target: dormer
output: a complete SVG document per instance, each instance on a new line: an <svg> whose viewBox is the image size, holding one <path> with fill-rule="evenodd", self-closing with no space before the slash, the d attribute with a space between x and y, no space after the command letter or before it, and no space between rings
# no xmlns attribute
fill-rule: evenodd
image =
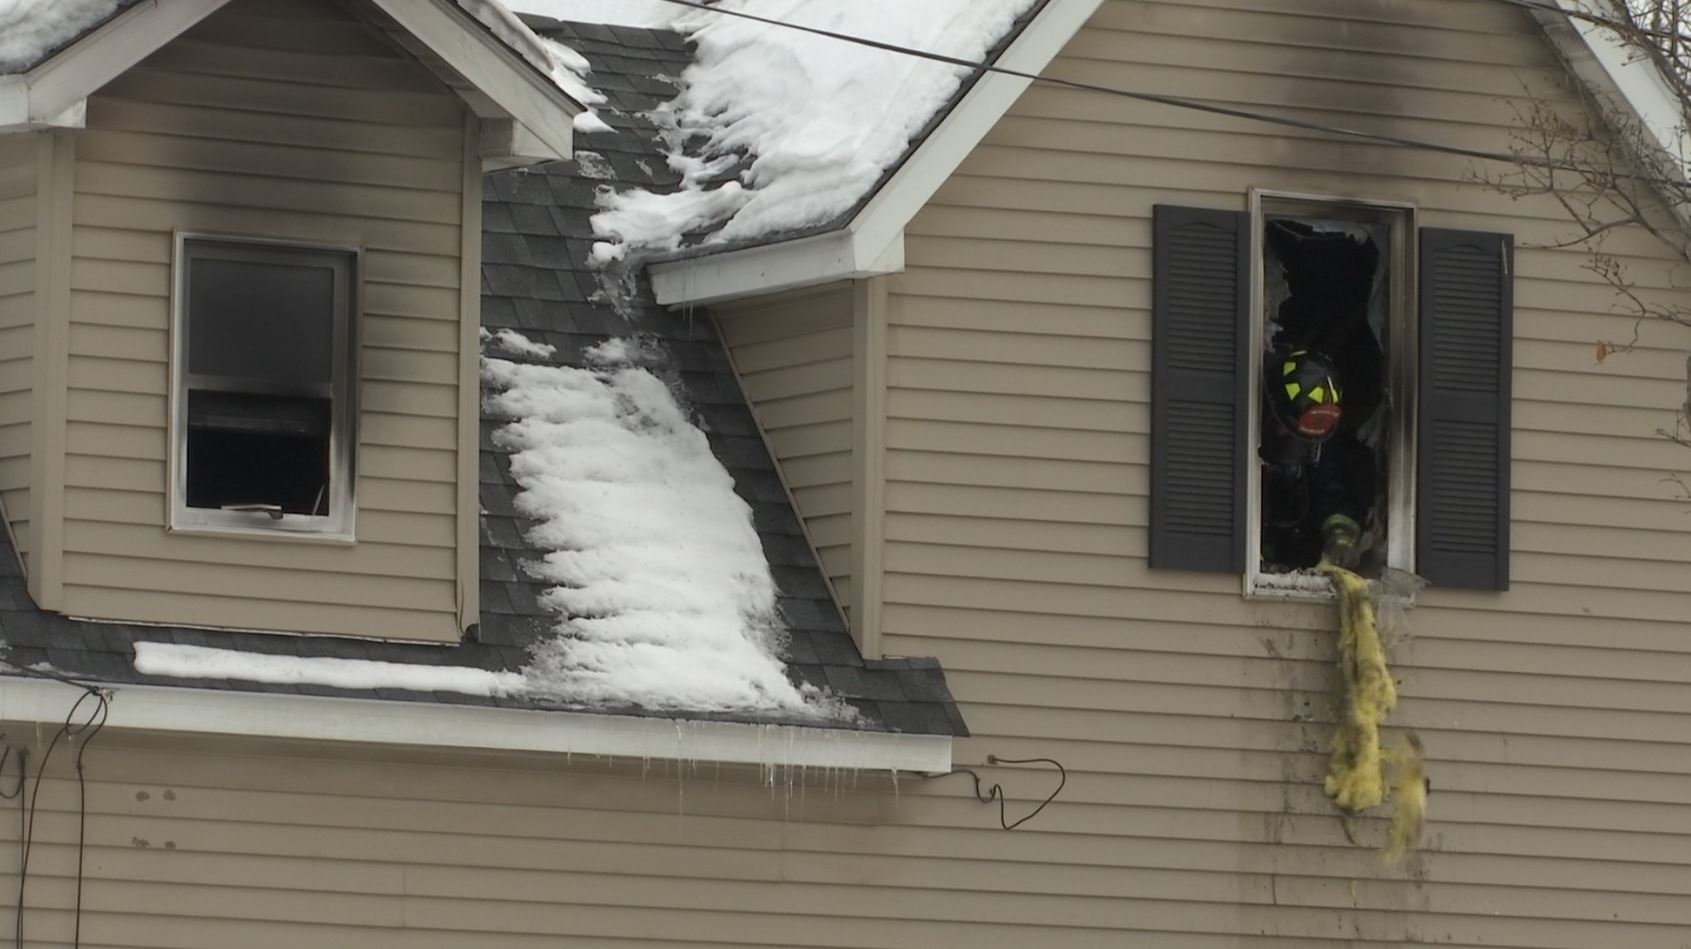
<svg viewBox="0 0 1691 949"><path fill-rule="evenodd" d="M36 604L69 617L455 643L478 616L477 404L482 171L569 157L573 117L583 109L550 79L551 59L537 38L496 4L464 0L175 0L127 5L101 22L69 23L70 36L44 33L24 61L0 62L0 503Z"/></svg>

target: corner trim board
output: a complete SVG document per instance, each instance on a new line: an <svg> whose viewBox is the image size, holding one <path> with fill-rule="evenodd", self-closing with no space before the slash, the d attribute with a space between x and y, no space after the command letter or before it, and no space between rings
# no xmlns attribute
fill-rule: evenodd
<svg viewBox="0 0 1691 949"><path fill-rule="evenodd" d="M635 757L780 767L809 766L942 774L951 768L953 739L946 736L873 733L815 727L731 723L564 712L165 687L114 685L108 725L115 728L161 732L484 750ZM0 721L61 724L83 690L54 681L0 677Z"/></svg>

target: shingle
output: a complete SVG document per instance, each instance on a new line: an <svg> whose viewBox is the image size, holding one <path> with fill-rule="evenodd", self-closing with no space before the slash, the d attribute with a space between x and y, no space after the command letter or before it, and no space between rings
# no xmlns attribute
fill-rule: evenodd
<svg viewBox="0 0 1691 949"><path fill-rule="evenodd" d="M811 643L819 663L828 666L863 666L863 660L849 634L841 633L834 634L818 633L811 636Z"/></svg>
<svg viewBox="0 0 1691 949"><path fill-rule="evenodd" d="M910 700L940 703L952 701L942 673L937 667L924 669L904 669L896 672L897 680L904 693Z"/></svg>
<svg viewBox="0 0 1691 949"><path fill-rule="evenodd" d="M484 616L489 613L500 614L510 614L514 612L506 594L506 584L484 580L479 584L480 598L480 610Z"/></svg>

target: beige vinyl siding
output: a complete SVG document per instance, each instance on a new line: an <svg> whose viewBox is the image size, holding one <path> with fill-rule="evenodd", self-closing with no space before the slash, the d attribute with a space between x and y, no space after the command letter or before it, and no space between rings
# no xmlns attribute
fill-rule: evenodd
<svg viewBox="0 0 1691 949"><path fill-rule="evenodd" d="M0 135L0 503L22 557L28 564L29 536L29 488L34 338L36 315L37 192L39 175L40 137L35 134Z"/></svg>
<svg viewBox="0 0 1691 949"><path fill-rule="evenodd" d="M76 140L66 478L64 612L107 618L449 641L458 639L456 543L464 125L462 104L429 74L337 3L236 0L104 88L90 100L88 127ZM363 247L356 546L166 534L172 234L177 230L336 243Z"/></svg>
<svg viewBox="0 0 1691 949"><path fill-rule="evenodd" d="M890 278L884 636L888 654L940 656L975 736L958 757L1054 755L1071 768L1069 789L1039 831L1069 830L1082 844L1036 849L1041 867L1100 894L1117 872L1135 881L1114 891L1144 910L1078 912L1070 925L1096 927L1096 944L1169 945L1203 931L1208 946L1328 945L1364 941L1520 946L1680 946L1691 901L1691 587L1691 504L1665 476L1691 466L1691 453L1658 437L1686 397L1685 331L1644 326L1637 351L1597 361L1596 341L1630 339L1633 327L1577 250L1544 249L1573 231L1551 199L1514 200L1472 183L1474 163L1464 158L1345 141L1079 91L1032 87L907 229L907 273ZM1245 600L1238 578L1147 569L1151 206L1163 202L1244 210L1249 187L1414 202L1422 225L1510 232L1517 236L1512 588L1507 594L1426 590L1393 651L1403 702L1391 722L1418 730L1431 756L1430 851L1407 871L1383 871L1347 842L1319 788L1331 718L1332 608ZM1195 96L1318 122L1504 151L1524 86L1576 110L1544 40L1520 11L1498 3L1434 0L1399 3L1308 0L1275 4L1109 0L1048 70L1054 76L1150 92ZM1649 238L1633 230L1608 244L1654 300L1687 282ZM1372 818L1358 823L1358 839L1377 842L1382 829ZM1042 782L1018 776L1019 796L1036 797ZM1088 866L1103 852L1117 867Z"/></svg>
<svg viewBox="0 0 1691 949"><path fill-rule="evenodd" d="M1354 845L1319 789L1331 727L1331 608L1245 602L1235 580L1145 569L1149 207L1158 200L1241 208L1247 184L1415 198L1432 225L1496 228L1540 244L1567 234L1554 210L1464 185L1466 162L1331 143L1111 99L1031 90L908 231L909 273L891 279L885 645L890 654L939 655L973 732L954 757L1004 788L1014 821L1056 786L1042 767L981 767L986 757L1053 756L1070 769L1061 797L1013 834L998 830L998 808L976 802L969 779L808 772L767 774L663 762L535 759L439 750L403 758L362 749L147 738L108 728L89 749L83 944L135 947L332 946L350 949L813 947L817 949L1218 949L1382 948L1426 944L1523 949L1681 949L1691 928L1691 656L1682 568L1691 556L1691 520L1661 478L1679 457L1650 435L1684 397L1683 337L1648 328L1639 351L1595 363L1594 340L1631 335L1573 252L1519 250L1512 592L1426 592L1392 650L1405 699L1393 722L1416 727L1429 748L1433 786L1426 852L1403 870L1378 865L1379 821L1358 820ZM1501 147L1519 79L1550 88L1555 65L1518 10L1481 0L1293 0L1228 5L1110 1L1052 71L1271 108L1304 102L1308 115ZM75 892L78 786L62 749L43 784L24 917L32 939L69 944ZM1616 234L1640 278L1665 286L1648 241ZM99 486L136 470L129 462L69 469Z"/></svg>
<svg viewBox="0 0 1691 949"><path fill-rule="evenodd" d="M852 342L853 298L850 285L836 285L822 289L785 294L712 308L756 419L778 464L819 559L842 605L850 601L851 568L852 410L853 388Z"/></svg>

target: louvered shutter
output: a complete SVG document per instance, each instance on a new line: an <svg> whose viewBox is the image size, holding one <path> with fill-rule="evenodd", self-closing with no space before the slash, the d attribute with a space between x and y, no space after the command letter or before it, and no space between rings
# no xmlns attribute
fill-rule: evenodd
<svg viewBox="0 0 1691 949"><path fill-rule="evenodd" d="M1417 523L1417 571L1435 586L1502 590L1508 587L1512 307L1512 239L1511 235L1423 228L1420 236L1419 413Z"/></svg>
<svg viewBox="0 0 1691 949"><path fill-rule="evenodd" d="M1149 561L1154 568L1242 573L1245 553L1246 462L1242 455L1246 442L1249 215L1239 212L1166 206L1154 208L1151 460Z"/></svg>

